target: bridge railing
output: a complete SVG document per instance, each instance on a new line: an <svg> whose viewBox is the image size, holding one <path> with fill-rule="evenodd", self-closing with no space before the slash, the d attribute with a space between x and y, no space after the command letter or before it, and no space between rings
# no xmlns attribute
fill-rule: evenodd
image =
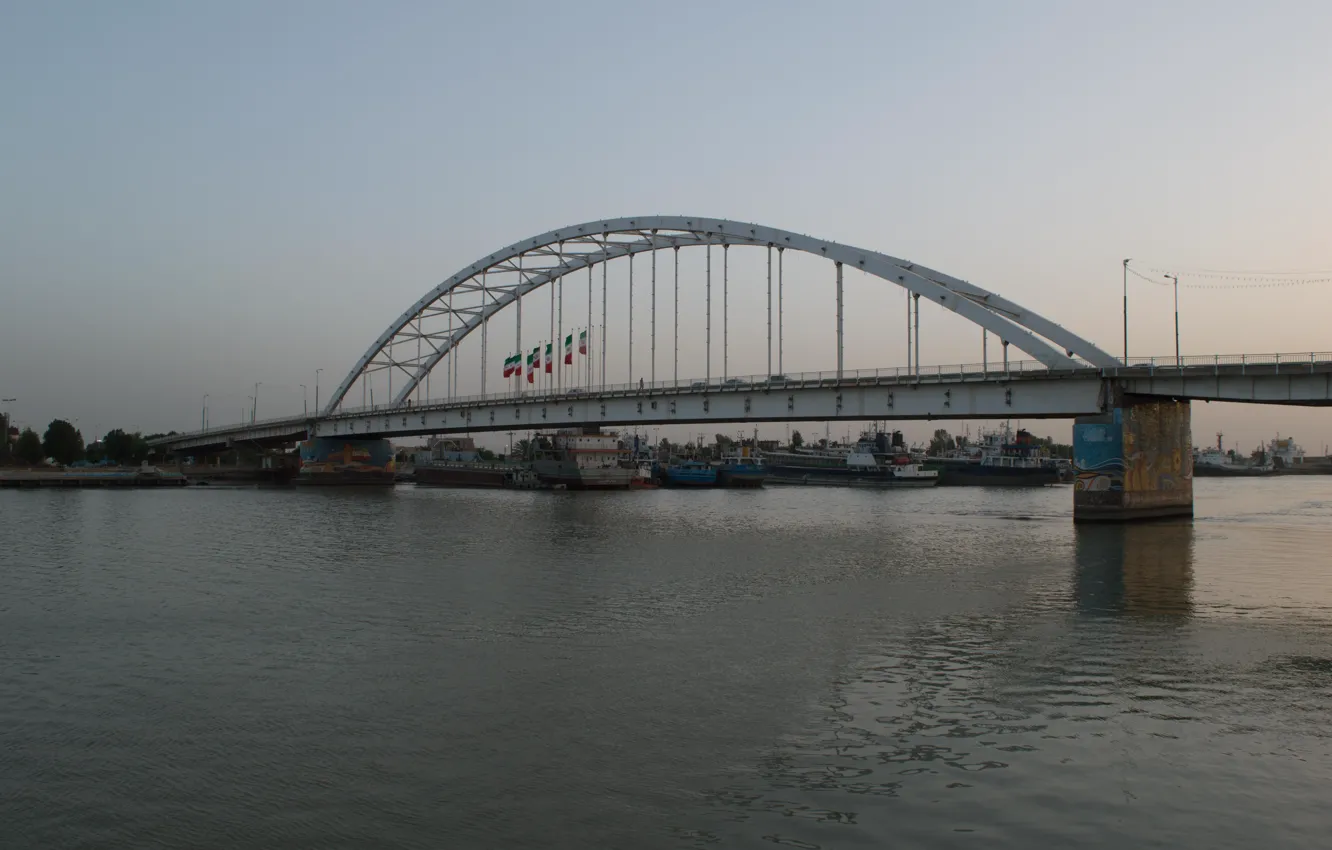
<svg viewBox="0 0 1332 850"><path fill-rule="evenodd" d="M369 414L396 413L418 409L512 401L564 400L577 397L669 392L723 392L744 390L812 387L851 383L903 383L998 379L1011 375L1032 376L1050 371L1039 360L1010 361L1006 370L1001 362L930 366L921 368L895 367L867 369L829 370L789 373L780 375L760 374L721 377L583 385L552 389L547 388L513 389L504 392L447 396L427 399L401 406L373 405L339 408L333 416L357 416ZM1079 368L1094 369L1091 365L1079 363Z"/></svg>
<svg viewBox="0 0 1332 850"><path fill-rule="evenodd" d="M1303 353L1239 354L1223 355L1192 355L1176 358L1172 356L1139 358L1129 358L1124 368L1138 370L1146 369L1153 373L1160 372L1167 373L1201 369L1239 366L1242 373L1246 373L1251 367L1261 372L1265 366L1271 369L1289 368L1307 365L1311 368L1332 363L1332 352L1309 352ZM1116 374L1117 369L1103 370L1108 374Z"/></svg>

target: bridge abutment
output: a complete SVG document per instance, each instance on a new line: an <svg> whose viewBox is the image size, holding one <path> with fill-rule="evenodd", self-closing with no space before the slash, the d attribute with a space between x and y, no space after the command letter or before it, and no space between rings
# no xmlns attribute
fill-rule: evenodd
<svg viewBox="0 0 1332 850"><path fill-rule="evenodd" d="M1074 463L1077 473L1074 494L1074 522L1119 522L1193 516L1191 414L1190 402L1118 394L1109 413L1076 418L1074 428Z"/></svg>

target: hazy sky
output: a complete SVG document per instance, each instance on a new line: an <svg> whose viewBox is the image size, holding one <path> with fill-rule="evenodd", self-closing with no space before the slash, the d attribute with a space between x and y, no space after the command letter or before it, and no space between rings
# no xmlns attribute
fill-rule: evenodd
<svg viewBox="0 0 1332 850"><path fill-rule="evenodd" d="M214 423L237 419L260 380L260 418L301 410L301 384L333 387L385 325L431 286L494 249L549 229L606 216L685 213L761 222L910 258L999 291L1120 354L1121 260L1184 271L1183 284L1217 283L1188 269L1332 272L1332 58L1332 7L1326 4L1128 3L505 3L4 3L0 45L0 389L20 423L75 418L82 430L196 428L206 392ZM1183 353L1332 351L1332 283L1273 289L1181 289ZM849 279L848 367L896 366L905 362L901 292ZM812 267L790 279L785 371L833 367L831 273ZM1193 419L1198 443L1219 429L1249 446L1279 429L1315 449L1332 440L1332 412L1197 404ZM741 261L732 288L731 373L765 369L763 279ZM1131 355L1173 353L1170 289L1131 280ZM922 315L925 364L979 361L979 330L932 307ZM696 374L702 321L684 322L681 370ZM686 285L702 292L696 263Z"/></svg>

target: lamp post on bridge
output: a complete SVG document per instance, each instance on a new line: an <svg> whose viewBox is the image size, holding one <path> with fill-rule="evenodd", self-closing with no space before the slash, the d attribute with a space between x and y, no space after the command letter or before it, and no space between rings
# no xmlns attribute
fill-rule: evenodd
<svg viewBox="0 0 1332 850"><path fill-rule="evenodd" d="M308 419L308 393L306 385L300 384L300 386L303 391L303 404L304 416Z"/></svg>
<svg viewBox="0 0 1332 850"><path fill-rule="evenodd" d="M251 398L252 402L252 413L251 424L255 423L257 419L257 396L258 390L261 385L261 382L255 382L254 396Z"/></svg>
<svg viewBox="0 0 1332 850"><path fill-rule="evenodd" d="M1181 364L1179 334L1178 286L1178 275L1165 274L1164 277L1172 280L1173 284L1174 298L1174 319L1176 367L1180 368Z"/></svg>
<svg viewBox="0 0 1332 850"><path fill-rule="evenodd" d="M1128 354L1127 345L1128 341L1127 326L1128 322L1127 299L1127 267L1132 258L1127 258L1123 260L1123 336L1124 364L1127 368L1128 362Z"/></svg>
<svg viewBox="0 0 1332 850"><path fill-rule="evenodd" d="M209 397L209 394L204 394L202 399L201 412L201 430L207 430L207 401Z"/></svg>
<svg viewBox="0 0 1332 850"><path fill-rule="evenodd" d="M315 390L316 411L318 412L320 408L319 399L319 374L323 371L322 367L315 370L316 377Z"/></svg>

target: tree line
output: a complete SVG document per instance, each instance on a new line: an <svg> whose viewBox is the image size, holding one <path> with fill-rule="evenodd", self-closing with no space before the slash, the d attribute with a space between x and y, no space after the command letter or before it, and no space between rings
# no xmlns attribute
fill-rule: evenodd
<svg viewBox="0 0 1332 850"><path fill-rule="evenodd" d="M119 429L112 430L101 439L85 445L83 435L74 425L63 419L52 419L42 436L30 427L18 431L16 440L10 440L14 430L6 417L0 414L0 433L6 435L0 446L0 464L39 465L48 459L65 466L83 462L94 464L106 462L127 466L137 465L148 459L151 453L148 441L166 435L160 434L144 435Z"/></svg>

